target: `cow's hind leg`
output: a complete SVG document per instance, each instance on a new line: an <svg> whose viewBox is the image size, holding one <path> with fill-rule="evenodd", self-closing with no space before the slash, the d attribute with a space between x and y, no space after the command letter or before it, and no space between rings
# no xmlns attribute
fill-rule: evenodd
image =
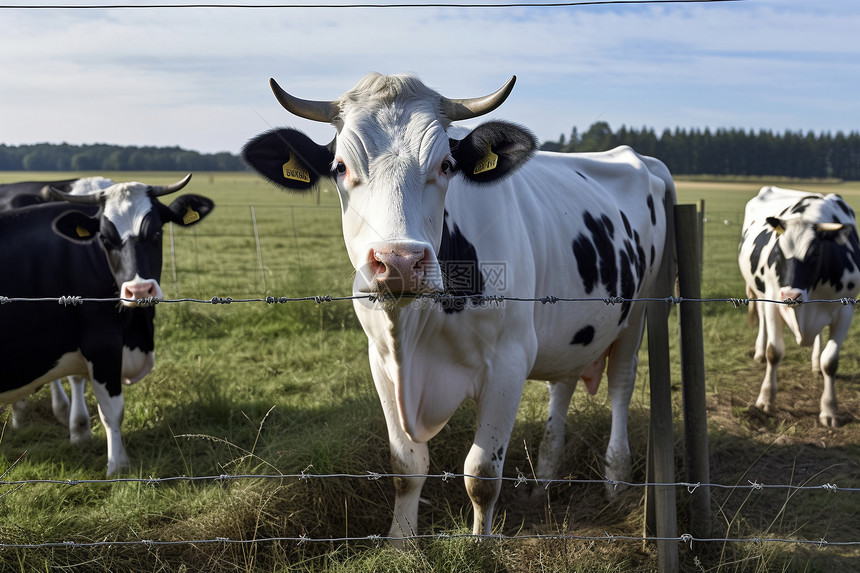
<svg viewBox="0 0 860 573"><path fill-rule="evenodd" d="M55 417L63 426L69 426L70 406L70 401L64 390L61 380L54 380L50 385L52 410Z"/></svg>
<svg viewBox="0 0 860 573"><path fill-rule="evenodd" d="M821 371L821 354L827 341L822 330L815 338L813 342L811 354L811 368L812 372L817 373Z"/></svg>
<svg viewBox="0 0 860 573"><path fill-rule="evenodd" d="M768 413L772 411L777 392L777 368L785 353L785 347L782 332L784 323L775 304L766 304L764 311L764 316L767 322L767 330L768 334L765 354L766 358L766 367L765 376L761 386L759 395L755 406Z"/></svg>
<svg viewBox="0 0 860 573"><path fill-rule="evenodd" d="M624 482L630 479L632 462L628 436L628 414L633 391L638 363L638 353L644 328L645 308L644 304L634 304L630 313L628 327L610 348L607 369L608 392L611 403L612 419L610 435L605 458L605 476L609 482L606 487L607 497L612 500L622 486L614 482Z"/></svg>
<svg viewBox="0 0 860 573"><path fill-rule="evenodd" d="M561 461L563 457L565 440L566 418L572 396L577 384L577 380L566 382L547 382L549 393L549 410L544 434L540 444L536 473L536 477L540 480L550 480L559 477ZM538 487L533 490L534 494L541 493L544 488Z"/></svg>
<svg viewBox="0 0 860 573"><path fill-rule="evenodd" d="M835 391L835 379L838 366L840 348L846 336L850 326L853 310L852 308L846 308L838 317L836 321L830 328L830 338L826 343L821 353L820 366L824 382L820 405L819 421L823 426L834 427L838 426L837 409L837 401Z"/></svg>
<svg viewBox="0 0 860 573"><path fill-rule="evenodd" d="M71 405L68 423L70 431L70 439L71 443L79 443L87 441L92 438L92 433L90 423L90 416L86 405L85 396L85 392L86 378L78 376L68 376L71 388Z"/></svg>
<svg viewBox="0 0 860 573"><path fill-rule="evenodd" d="M24 398L11 404L11 423L13 428L18 429L22 427L26 424L27 416L29 408L29 398Z"/></svg>
<svg viewBox="0 0 860 573"><path fill-rule="evenodd" d="M766 359L767 331L767 322L765 316L765 311L766 303L756 302L751 302L755 307L758 319L758 330L755 344L754 361L760 363L764 363Z"/></svg>

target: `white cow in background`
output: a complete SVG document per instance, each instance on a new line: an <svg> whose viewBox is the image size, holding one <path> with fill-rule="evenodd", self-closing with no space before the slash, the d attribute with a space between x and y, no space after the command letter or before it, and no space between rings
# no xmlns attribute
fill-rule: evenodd
<svg viewBox="0 0 860 573"><path fill-rule="evenodd" d="M812 369L822 373L824 380L819 419L824 426L838 426L835 381L840 349L849 329L854 312L853 306L829 303L802 304L811 300L832 300L856 297L860 288L860 250L854 212L839 195L824 195L774 187L764 187L746 206L739 256L739 263L750 297L778 301L791 300L801 304L790 306L772 303L756 303L759 326L755 349L755 360L768 363L756 406L767 412L772 411L777 391L777 367L784 355L783 326L788 325L800 346L813 346ZM822 348L822 330L829 326L829 339Z"/></svg>

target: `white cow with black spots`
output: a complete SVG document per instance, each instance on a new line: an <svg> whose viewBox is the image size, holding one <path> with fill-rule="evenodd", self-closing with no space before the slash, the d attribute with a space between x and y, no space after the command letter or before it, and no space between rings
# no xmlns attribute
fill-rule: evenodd
<svg viewBox="0 0 860 573"><path fill-rule="evenodd" d="M627 434L627 419L643 326L643 304L502 302L486 304L482 297L635 297L672 294L651 292L663 254L666 231L665 205L675 202L672 178L663 163L621 147L605 153L575 154L535 153L535 137L523 128L506 122L490 121L468 131L451 125L489 112L503 103L513 87L514 77L500 91L482 98L455 100L441 96L413 76L370 74L337 101L319 102L297 99L270 82L284 108L303 118L331 123L338 133L331 145L318 145L297 130L279 129L264 133L245 145L244 159L264 177L286 189L307 190L324 177L336 182L342 208L343 232L349 257L356 271L354 294L384 296L381 302L357 300L354 308L368 337L370 366L387 421L394 473L420 476L429 470L427 441L437 434L464 400L474 400L477 406L476 435L465 461L466 487L474 507L474 534L490 534L505 456L526 378L550 380L550 413L537 470L540 478L555 477L562 457L566 411L578 378L594 393L606 364L612 405L612 428L606 455L606 476L620 480L628 478L631 462ZM414 534L423 477L397 477L391 537ZM417 297L429 293L448 293L458 298Z"/></svg>
<svg viewBox="0 0 860 573"><path fill-rule="evenodd" d="M777 367L784 355L783 326L788 325L800 346L812 346L812 370L822 372L824 380L819 419L824 426L838 426L835 380L840 349L849 329L854 311L854 307L836 303L804 303L811 300L833 300L856 297L860 288L860 250L854 212L838 194L825 195L765 186L746 206L739 256L739 263L750 297L775 301L796 301L792 304L756 303L759 327L755 348L755 360L768 363L756 406L771 413L777 390ZM822 330L829 326L829 340L822 346Z"/></svg>

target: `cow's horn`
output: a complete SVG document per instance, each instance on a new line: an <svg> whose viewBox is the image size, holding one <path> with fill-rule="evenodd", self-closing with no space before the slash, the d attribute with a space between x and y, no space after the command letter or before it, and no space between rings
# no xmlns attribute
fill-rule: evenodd
<svg viewBox="0 0 860 573"><path fill-rule="evenodd" d="M173 193L180 190L187 185L193 175L189 173L181 180L172 184L164 186L150 186L150 190L148 194L152 197L157 197Z"/></svg>
<svg viewBox="0 0 860 573"><path fill-rule="evenodd" d="M72 203L86 205L100 205L103 194L99 192L83 195L72 194L61 190L51 186L49 188L50 192L55 198Z"/></svg>
<svg viewBox="0 0 860 573"><path fill-rule="evenodd" d="M450 99L442 97L443 114L452 121L467 120L491 112L497 108L504 102L511 92L514 86L516 80L516 76L512 76L508 82L501 88L492 94L483 97L467 99Z"/></svg>
<svg viewBox="0 0 860 573"><path fill-rule="evenodd" d="M339 108L336 102L332 101L319 101L305 100L292 96L281 88L273 78L270 78L270 86L275 96L281 105L289 112L302 118L314 121L329 123L339 114Z"/></svg>

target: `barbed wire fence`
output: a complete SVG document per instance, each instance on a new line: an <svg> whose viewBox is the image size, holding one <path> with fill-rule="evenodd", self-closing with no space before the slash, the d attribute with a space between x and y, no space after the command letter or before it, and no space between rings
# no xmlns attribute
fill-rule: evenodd
<svg viewBox="0 0 860 573"><path fill-rule="evenodd" d="M311 474L310 466L298 474L223 474L204 476L175 476L167 477L88 479L52 479L0 480L0 487L18 488L36 485L49 485L75 487L120 484L140 484L151 487L180 482L214 482L223 484L240 480L269 480L303 482L312 480L333 479L379 480L412 477L440 480L444 482L465 478L508 483L515 487L532 485L547 488L552 485L604 485L616 488L621 486L639 488L659 486L677 488L692 494L700 487L758 492L765 490L782 490L845 495L860 493L859 487L841 487L833 483L824 483L812 485L768 484L750 480L745 484L728 485L715 483L707 484L683 482L661 483L639 483L607 479L530 479L520 472L518 476L490 478L446 471L441 474L406 474L367 472L363 474L336 473L332 474ZM79 548L135 546L155 547L171 545L268 543L272 542L315 543L410 540L486 539L516 541L540 539L555 540L616 542L652 542L665 541L681 543L690 547L695 543L775 543L813 546L822 549L829 547L860 547L860 540L829 541L823 537L815 539L768 537L721 537L701 538L685 533L672 537L618 535L606 532L603 536L578 535L569 533L535 534L519 533L515 535L493 534L488 535L442 532L394 537L379 535L347 537L317 537L301 536L240 539L224 537L162 541L146 539L132 540L108 540L87 542L65 541L34 543L14 543L0 542L0 549Z"/></svg>
<svg viewBox="0 0 860 573"><path fill-rule="evenodd" d="M614 488L672 487L692 495L700 488L749 491L780 490L849 495L860 493L860 487L844 487L834 483L823 483L810 485L770 484L749 480L743 484L672 482L645 482L639 483L607 479L530 479L520 472L517 477L484 478L446 471L440 474L408 474L382 473L369 470L362 474L316 474L309 471L311 467L297 474L223 474L203 476L180 476L133 478L84 479L49 479L5 480L11 466L0 477L0 488L20 488L37 484L76 487L134 483L152 487L179 482L205 482L228 483L240 480L288 480L298 482L327 479L381 480L409 477L419 477L447 482L468 477L483 480L497 480L517 487L524 486L549 487L553 485L603 485ZM618 535L606 533L602 536L579 535L568 533L506 535L502 534L481 535L454 533L412 534L396 538L380 535L348 537L276 537L245 539L235 539L224 537L163 541L144 539L135 540L69 541L34 543L0 543L0 549L79 548L138 546L148 547L203 544L239 544L285 542L289 543L378 542L400 540L488 539L510 541L542 539L551 540L617 542L676 542L692 548L694 543L775 543L813 546L822 549L829 547L860 547L860 541L829 541L823 537L814 539L767 537L696 537L686 532L672 537ZM795 307L800 305L831 304L858 307L860 299L847 298L800 301L739 298L687 298L674 296L653 298L596 297L572 298L549 295L540 297L516 297L434 294L410 295L416 301L426 300L436 303L459 300L483 307L498 305L505 302L551 305L569 303L592 303L610 305L629 303L664 303L668 305L725 303L739 309L753 301ZM355 300L385 303L386 296L362 295L335 296L326 294L302 297L261 296L254 298L213 297L209 299L160 299L154 297L135 301L142 306L188 303L214 305L257 303L272 305L294 303L324 304ZM52 303L72 307L85 304L104 303L114 304L132 300L120 298L92 298L71 295L67 296L34 298L0 296L0 304Z"/></svg>

